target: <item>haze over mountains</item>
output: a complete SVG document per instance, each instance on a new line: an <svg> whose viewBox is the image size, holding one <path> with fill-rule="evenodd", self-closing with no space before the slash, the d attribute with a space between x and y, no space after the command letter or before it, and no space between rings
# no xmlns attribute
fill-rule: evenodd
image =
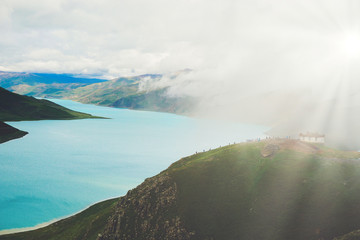
<svg viewBox="0 0 360 240"><path fill-rule="evenodd" d="M210 0L183 1L173 0L107 0L101 1L71 0L5 0L0 3L0 71L0 110L0 120L78 119L92 116L65 109L41 98L58 98L111 107L167 112L202 118L221 119L220 124L225 126L229 121L263 125L271 128L266 134L277 138L248 143L234 144L185 157L154 177L149 178L122 197L98 203L79 214L34 231L4 236L0 236L0 240L52 240L73 239L106 240L241 240L360 240L360 234L360 44L360 0L318 0L314 1L292 0ZM63 153L67 153L65 145L76 150L57 162L40 149L46 162L71 163L82 155L81 161L60 173L60 186L56 191L69 187L61 173L69 173L85 184L95 184L99 187L125 185L122 181L111 181L109 168L103 168L105 162L125 161L129 166L135 163L125 154L107 155L105 151L98 155L89 151L90 147L78 148L70 134L64 133L68 145L56 144ZM15 147L9 150L9 161L4 161L4 184L11 189L23 193L16 185L17 175L11 171L14 150L28 158L29 166L33 166L33 159L19 151L16 144L7 144ZM293 139L306 132L325 134L325 145L303 142ZM26 134L0 121L0 142ZM129 148L126 141L105 145L114 149L131 148L137 155L144 154L141 143ZM26 168L34 179L34 186L43 192L47 190L36 183L43 171L42 166L35 165L35 174ZM136 125L137 120L129 119L135 126L123 136L132 136L135 128L140 130L139 140L144 130ZM84 176L93 176L98 169L104 181L85 180ZM150 165L157 161L153 151L146 156ZM91 141L91 150L101 148L102 141ZM84 166L92 166L97 158L102 166L86 170ZM121 168L111 165L111 170L122 176ZM53 187L49 170L45 185ZM86 187L82 187L86 199L92 192ZM17 207L22 218L27 205ZM115 123L105 137L114 135ZM6 196L6 204L18 201ZM96 75L108 80L90 78ZM156 138L158 134L152 132L150 138ZM96 127L84 128L87 133ZM158 144L161 151L166 149L162 144ZM49 169L58 169L49 163ZM328 146L342 148L337 150Z"/></svg>
<svg viewBox="0 0 360 240"><path fill-rule="evenodd" d="M201 72L188 69L168 74L148 74L130 77L122 77L109 80L78 78L63 74L1 73L0 78L0 85L17 93L46 98L57 98L74 100L80 102L114 107L145 110L167 112L199 117L218 118L227 120L262 124L273 128L268 134L272 136L286 136L297 137L300 132L318 132L327 135L326 139L328 144L339 147L355 149L360 148L360 141L357 137L360 133L359 121L360 107L357 103L359 98L356 87L352 89L342 87L331 82L324 88L320 85L315 85L311 88L306 85L282 88L267 88L261 85L246 86L245 90L236 85L232 86L221 86L211 80L215 77L209 76L209 82L201 81L200 86L196 80L204 78ZM337 88L342 91L335 94Z"/></svg>
<svg viewBox="0 0 360 240"><path fill-rule="evenodd" d="M357 96L360 89L358 81L360 56L359 38L359 3L351 0L285 1L225 1L215 0L209 3L204 0L185 2L155 0L151 3L141 0L141 4L126 0L119 2L112 0L97 3L84 1L80 4L70 1L60 0L55 4L44 4L43 0L37 0L32 4L25 4L21 1L9 1L3 4L3 28L4 36L0 69L6 71L50 72L80 74L90 74L112 79L122 76L139 76L144 74L173 72L185 68L194 69L191 73L172 78L163 78L155 85L162 89L166 88L165 96L194 99L191 103L191 114L203 117L222 118L232 121L258 122L275 128L273 135L296 135L300 132L315 131L326 134L330 143L336 145L347 145L352 148L359 147L357 136L360 132L356 122L359 109ZM172 100L166 106L154 107L165 99L146 106L144 99L156 99L165 95L154 92L148 96L141 94L135 96L119 95L117 104L113 99L103 104L133 108L177 112L178 104ZM17 92L52 96L55 91L61 96L61 89L50 90L42 89L33 90L19 85ZM92 101L90 97L80 96L85 101ZM78 86L67 86L67 90L71 91Z"/></svg>
<svg viewBox="0 0 360 240"><path fill-rule="evenodd" d="M190 114L194 103L190 97L178 96L169 96L167 92L169 87L158 87L148 88L149 82L157 82L161 80L164 75L158 74L148 74L131 77L122 77L106 81L97 79L88 79L71 77L61 74L40 74L18 73L7 73L3 72L0 76L0 85L19 94L45 98L58 98L74 100L80 102L114 107L169 112L183 114ZM180 74L188 72L190 70L184 70L169 75L170 78L174 78Z"/></svg>

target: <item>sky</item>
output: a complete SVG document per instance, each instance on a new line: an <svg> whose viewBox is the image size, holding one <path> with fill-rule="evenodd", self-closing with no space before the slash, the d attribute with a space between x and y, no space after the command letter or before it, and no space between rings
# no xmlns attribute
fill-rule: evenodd
<svg viewBox="0 0 360 240"><path fill-rule="evenodd" d="M302 70L318 74L314 69L330 68L331 64L342 65L341 61L331 62L331 57L347 57L346 40L350 43L357 41L360 19L357 15L360 6L358 1L340 0L321 1L249 0L184 0L180 1L168 0L121 0L105 0L101 1L89 0L0 0L0 27L2 34L0 41L0 70L9 71L50 72L84 74L94 74L105 78L148 73L162 73L175 71L187 68L222 75L226 72L230 78L247 78L253 80L261 80L265 77L273 81L294 78L301 79L310 77ZM347 35L356 37L347 40ZM336 55L330 53L337 50Z"/></svg>
<svg viewBox="0 0 360 240"><path fill-rule="evenodd" d="M31 0L0 0L0 71L11 71L68 73L100 77L105 79L150 73L169 74L188 68L193 70L174 78L165 77L150 88L169 86L168 94L172 96L190 96L198 99L198 112L241 119L251 114L251 119L267 119L266 123L273 123L283 116L287 119L300 117L296 114L302 111L311 117L313 122L322 122L349 114L358 102L360 49L360 2L356 0L161 0Z"/></svg>

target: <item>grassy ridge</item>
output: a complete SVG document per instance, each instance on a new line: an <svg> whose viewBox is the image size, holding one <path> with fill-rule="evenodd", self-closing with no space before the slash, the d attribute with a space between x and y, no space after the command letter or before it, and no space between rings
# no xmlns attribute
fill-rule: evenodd
<svg viewBox="0 0 360 240"><path fill-rule="evenodd" d="M340 160L329 149L321 150L314 154L286 149L280 151L270 158L261 157L260 151L264 143L235 145L218 149L186 158L172 165L169 170L178 186L178 211L185 224L187 229L196 233L192 239L293 239L330 239L356 229L360 228L360 166L356 159L360 157L359 153L334 151L342 157L347 157Z"/></svg>

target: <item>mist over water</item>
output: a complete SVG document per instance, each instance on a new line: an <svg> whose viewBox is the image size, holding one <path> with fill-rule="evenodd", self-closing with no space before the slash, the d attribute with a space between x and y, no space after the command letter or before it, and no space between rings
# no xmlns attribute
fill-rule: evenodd
<svg viewBox="0 0 360 240"><path fill-rule="evenodd" d="M360 111L359 101L360 84L358 80L359 75L360 51L360 18L356 12L360 7L357 1L270 1L237 1L233 6L233 10L229 12L228 25L224 24L221 34L212 41L203 40L203 48L208 50L202 65L175 77L164 77L150 87L169 87L168 96L188 96L196 99L194 107L191 111L193 115L260 123L269 125L274 128L268 133L275 136L297 136L302 132L315 132L326 134L327 143L333 146L354 149L360 149L360 142L357 137L360 132L358 123ZM222 6L229 6L226 1Z"/></svg>
<svg viewBox="0 0 360 240"><path fill-rule="evenodd" d="M126 0L122 1L108 0L99 2L87 1L56 0L52 5L43 0L36 0L29 4L23 0L5 2L0 7L0 27L5 36L0 41L1 50L0 71L16 71L69 73L101 77L106 79L150 73L166 74L160 81L143 85L144 89L168 88L167 95L194 99L194 106L190 114L203 117L227 119L235 121L266 124L273 127L273 136L290 135L296 136L301 132L317 132L327 134L326 140L329 144L346 148L359 149L360 143L356 136L360 133L358 123L360 110L359 103L360 23L359 11L360 3L354 0L325 0L307 1L299 0L287 1L249 0L179 1L172 0L136 1ZM174 78L167 75L182 69L193 69Z"/></svg>

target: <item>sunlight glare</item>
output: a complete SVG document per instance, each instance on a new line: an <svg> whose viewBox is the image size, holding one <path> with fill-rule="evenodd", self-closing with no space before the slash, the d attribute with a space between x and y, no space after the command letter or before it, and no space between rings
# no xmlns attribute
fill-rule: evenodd
<svg viewBox="0 0 360 240"><path fill-rule="evenodd" d="M360 53L360 35L356 33L350 33L352 34L347 34L344 38L341 45L342 45L342 50L347 56L352 58L359 57Z"/></svg>

